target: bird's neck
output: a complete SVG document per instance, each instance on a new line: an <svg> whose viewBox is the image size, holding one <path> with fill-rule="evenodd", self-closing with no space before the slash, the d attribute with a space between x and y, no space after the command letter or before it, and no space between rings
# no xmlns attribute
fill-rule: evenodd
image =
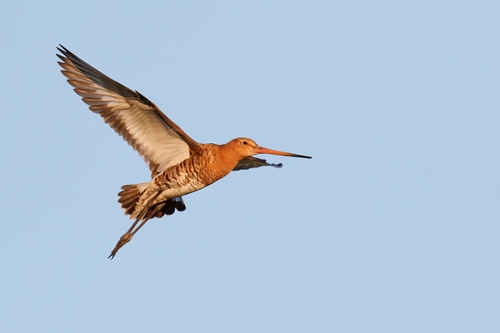
<svg viewBox="0 0 500 333"><path fill-rule="evenodd" d="M189 162L201 167L198 173L200 180L205 183L210 184L224 177L230 173L239 162L239 158L223 145L208 144L204 144L202 149L197 154L193 154L192 161Z"/></svg>
<svg viewBox="0 0 500 333"><path fill-rule="evenodd" d="M216 145L217 151L216 157L214 161L217 168L221 173L223 177L230 173L234 168L238 164L242 157L237 154L232 148L227 145Z"/></svg>

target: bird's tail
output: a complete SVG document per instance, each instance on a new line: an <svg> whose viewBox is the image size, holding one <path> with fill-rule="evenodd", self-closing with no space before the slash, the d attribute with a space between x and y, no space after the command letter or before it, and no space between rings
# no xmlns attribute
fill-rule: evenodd
<svg viewBox="0 0 500 333"><path fill-rule="evenodd" d="M122 186L122 191L118 193L119 198L118 202L120 203L122 208L125 210L125 214L131 216L134 212L137 204L141 195L146 189L150 183L145 182L147 183L143 183L127 185Z"/></svg>
<svg viewBox="0 0 500 333"><path fill-rule="evenodd" d="M132 217L133 214L138 215L142 215L141 219L148 218L161 217L164 215L172 215L176 209L179 211L183 211L186 209L182 197L173 198L155 205L144 207L146 211L136 212L136 206L140 199L142 194L148 187L150 182L127 185L122 186L122 191L118 193L119 197L120 197L118 201L123 209L125 210L125 214ZM137 219L137 216L133 217Z"/></svg>

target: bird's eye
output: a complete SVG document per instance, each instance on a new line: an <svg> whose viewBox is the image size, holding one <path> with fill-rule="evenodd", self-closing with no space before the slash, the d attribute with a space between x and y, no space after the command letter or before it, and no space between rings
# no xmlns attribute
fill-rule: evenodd
<svg viewBox="0 0 500 333"><path fill-rule="evenodd" d="M246 140L242 142L244 144L242 145L247 145L248 143Z"/></svg>

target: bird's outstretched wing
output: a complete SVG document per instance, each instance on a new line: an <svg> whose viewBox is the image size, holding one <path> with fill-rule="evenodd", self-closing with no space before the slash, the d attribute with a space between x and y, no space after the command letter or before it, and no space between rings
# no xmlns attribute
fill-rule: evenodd
<svg viewBox="0 0 500 333"><path fill-rule="evenodd" d="M134 148L149 166L153 177L169 167L178 164L189 157L191 149L196 149L198 143L191 138L162 112L157 106L142 95L111 79L82 60L61 45L58 49L63 55L56 54L61 60L58 64L63 68L62 72L67 78L68 83L73 86L75 91L94 113L100 114L103 119L107 123Z"/></svg>
<svg viewBox="0 0 500 333"><path fill-rule="evenodd" d="M265 166L271 166L276 168L280 168L283 166L282 163L276 164L267 163L265 159L261 159L254 157L246 157L239 162L233 170L234 171L243 170Z"/></svg>

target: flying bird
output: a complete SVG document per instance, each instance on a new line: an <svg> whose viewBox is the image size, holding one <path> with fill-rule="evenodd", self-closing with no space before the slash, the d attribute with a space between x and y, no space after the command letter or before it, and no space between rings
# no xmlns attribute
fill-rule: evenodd
<svg viewBox="0 0 500 333"><path fill-rule="evenodd" d="M91 111L100 115L108 125L125 140L147 163L151 172L151 180L147 182L122 186L118 201L129 217L134 220L133 224L120 238L108 258L113 259L120 248L130 241L133 237L148 220L172 214L176 211L182 211L186 209L182 196L199 190L226 176L232 171L268 166L281 168L282 164L271 164L262 159L252 156L258 154L268 154L304 158L312 157L265 148L248 138L237 138L221 145L209 143L205 144L196 142L162 112L154 103L138 92L130 89L102 73L61 45L57 49L62 54L56 54L59 58L58 64L62 67L61 71L75 91L89 107Z"/></svg>

